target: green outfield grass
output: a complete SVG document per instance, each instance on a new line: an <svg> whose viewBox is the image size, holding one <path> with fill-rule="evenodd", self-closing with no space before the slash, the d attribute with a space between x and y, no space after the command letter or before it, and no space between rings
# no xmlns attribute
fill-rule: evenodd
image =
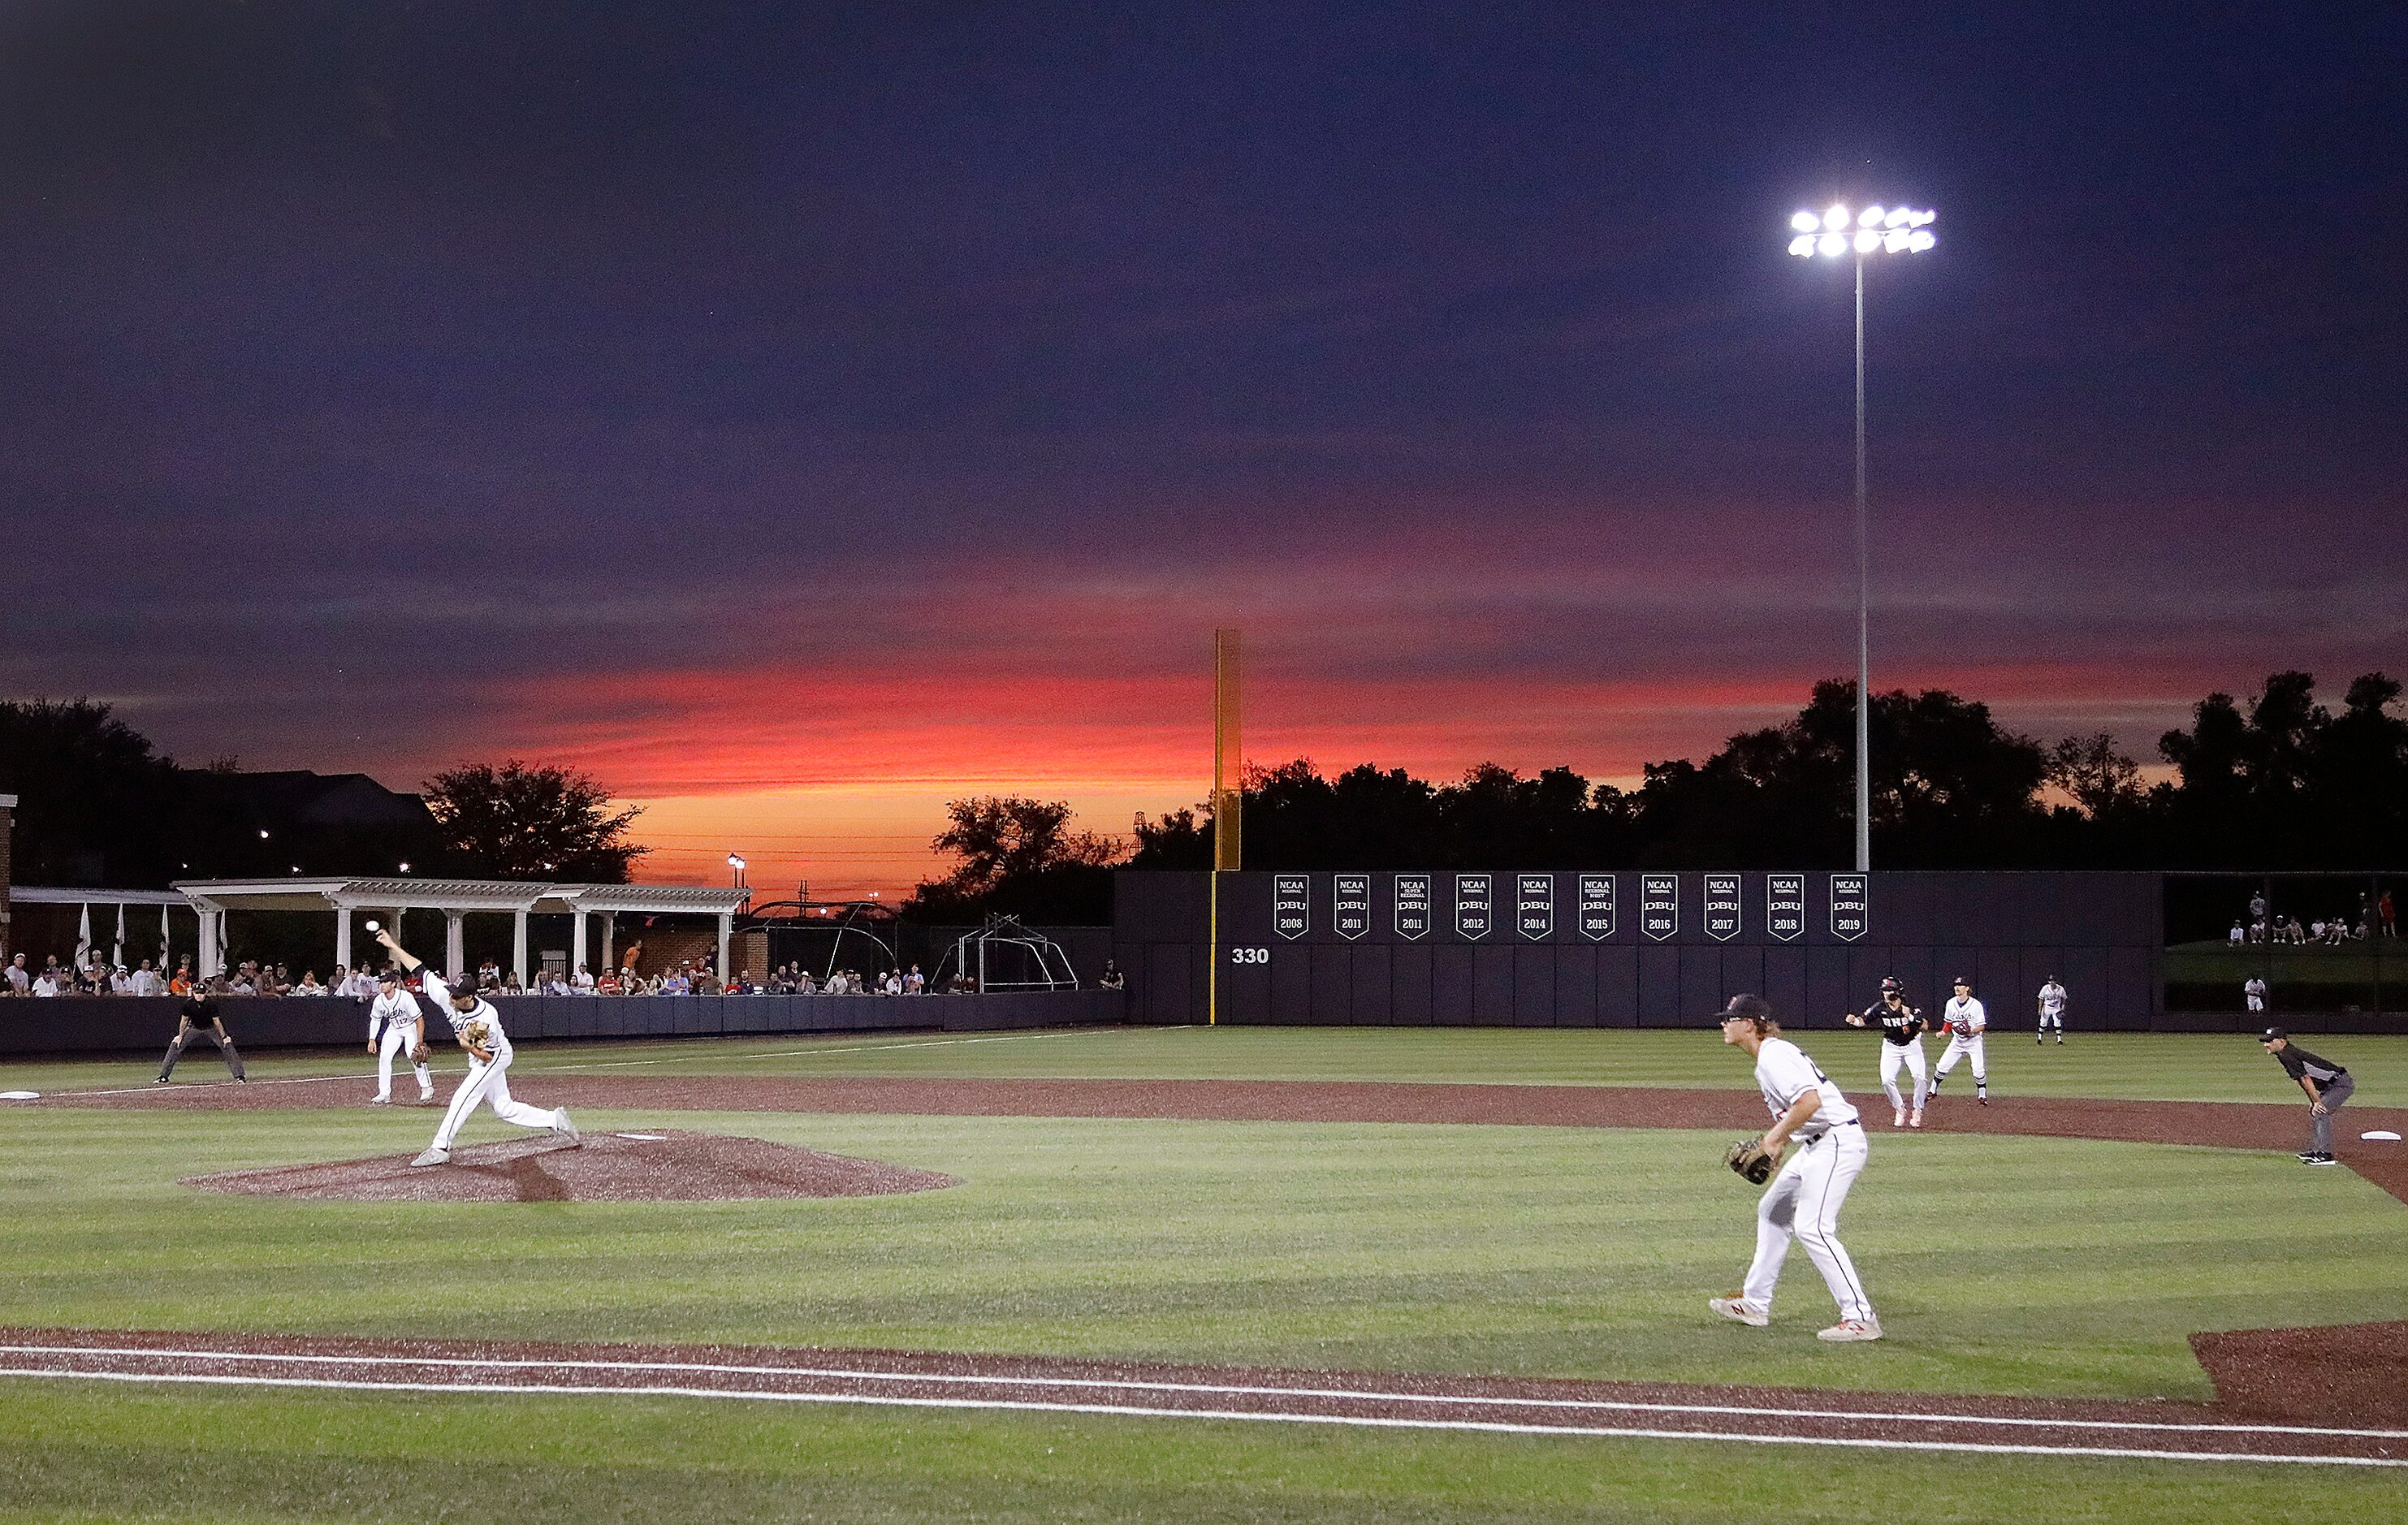
<svg viewBox="0 0 2408 1525"><path fill-rule="evenodd" d="M425 1111L122 1112L0 1106L0 1322L91 1327L889 1347L1319 1366L2036 1395L2208 1397L2186 1339L2199 1330L2397 1318L2408 1303L2408 1209L2350 1171L2303 1172L2285 1155L2081 1141L1880 1133L1844 1227L1892 1337L1860 1347L1818 1345L1831 1304L1802 1253L1794 1256L1770 1331L1712 1321L1702 1299L1735 1283L1753 1244L1752 1193L1719 1167L1722 1135L1673 1131L712 1113L581 1115L588 1128L661 1124L739 1133L953 1172L962 1187L899 1198L736 1204L363 1204L225 1197L176 1185L186 1174L415 1150L435 1121ZM2408 1477L2321 1469L1890 1454L810 1406L800 1411L689 1402L235 1393L0 1381L0 1519L200 1518L848 1519L1861 1519L1894 1504L1918 1519L2391 1519L2408 1509ZM1232 1029L1111 1031L969 1041L931 1036L525 1048L515 1089L540 1105L544 1073L1265 1076L1746 1086L1747 1067L1708 1033ZM2244 1039L2079 1035L2063 1049L1994 1045L1994 1086L2078 1093L2286 1099L2277 1068ZM2408 1042L2354 1038L2329 1044L2379 1102ZM0 1087L125 1081L123 1065L10 1065ZM1818 1033L1808 1043L1844 1079L1870 1080L1874 1039ZM264 1062L262 1075L323 1073L356 1062L327 1054ZM486 1118L467 1142L512 1135Z"/></svg>
<svg viewBox="0 0 2408 1525"><path fill-rule="evenodd" d="M2311 1468L1799 1450L1658 1442L1360 1432L1046 1416L884 1413L638 1399L605 1401L169 1393L30 1381L0 1385L0 1520L494 1520L524 1525L662 1525L754 1519L886 1522L967 1518L1004 1525L1054 1521L1465 1522L1645 1521L1752 1525L1777 1519L1852 1525L1892 1510L1917 1522L2048 1521L2201 1525L2244 1520L2385 1521L2408 1513L2408 1477Z"/></svg>
<svg viewBox="0 0 2408 1525"><path fill-rule="evenodd" d="M1750 1068L1711 1031L1511 1029L1192 1027L1090 1029L1058 1033L969 1035L929 1033L523 1045L512 1074L745 1075L1059 1078L1107 1077L1370 1080L1753 1089ZM1993 1087L2002 1094L2290 1103L2299 1093L2246 1034L2074 1033L2066 1045L2035 1045L2028 1031L2006 1029L1988 1044ZM2316 1036L2301 1035L2358 1077L2358 1106L2408 1104L2408 1037ZM155 1072L155 1061L0 1062L0 1090L140 1086ZM1793 1033L1853 1095L1877 1091L1878 1037L1846 1029ZM323 1053L255 1059L255 1078L352 1073L372 1079L374 1064L365 1054ZM179 1084L223 1081L226 1074L212 1051L201 1050L179 1066ZM437 1064L459 1069L457 1054L444 1053ZM1926 1050L1936 1063L1942 1040L1929 1039Z"/></svg>

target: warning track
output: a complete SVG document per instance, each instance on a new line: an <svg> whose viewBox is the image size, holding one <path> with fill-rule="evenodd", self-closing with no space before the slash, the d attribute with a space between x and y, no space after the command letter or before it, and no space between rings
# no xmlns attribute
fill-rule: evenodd
<svg viewBox="0 0 2408 1525"><path fill-rule="evenodd" d="M2081 1403L1197 1366L1152 1365L938 1353L742 1347L528 1345L44 1330L0 1330L0 1375L100 1382L314 1390L600 1398L638 1397L1027 1412L1193 1421L1205 1420L1886 1450L2377 1467L2408 1467L2408 1429L2246 1420L2204 1404Z"/></svg>

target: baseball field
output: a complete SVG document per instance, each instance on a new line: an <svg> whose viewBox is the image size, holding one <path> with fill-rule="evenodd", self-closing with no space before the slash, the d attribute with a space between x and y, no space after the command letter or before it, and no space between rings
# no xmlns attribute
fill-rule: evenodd
<svg viewBox="0 0 2408 1525"><path fill-rule="evenodd" d="M1864 1034L1805 1033L1804 1044L1864 1109L1873 1154L1841 1224L1887 1332L1878 1344L1822 1345L1831 1301L1798 1250L1766 1330L1714 1319L1704 1301L1735 1286L1754 1244L1754 1190L1721 1167L1722 1147L1765 1121L1745 1059L1702 1032L1185 1029L522 1047L509 1083L522 1100L575 1113L581 1147L477 1117L452 1165L410 1172L434 1109L372 1106L365 1055L261 1056L238 1088L204 1050L161 1088L150 1059L1 1065L0 1155L0 1519L2393 1519L2408 1516L2408 1149L2358 1135L2408 1121L2408 1038L2315 1041L2358 1077L2334 1169L2304 1169L2305 1102L2245 1037L2075 1034L2064 1048L2001 1034L1982 1108L1960 1070L1919 1133L1891 1130Z"/></svg>

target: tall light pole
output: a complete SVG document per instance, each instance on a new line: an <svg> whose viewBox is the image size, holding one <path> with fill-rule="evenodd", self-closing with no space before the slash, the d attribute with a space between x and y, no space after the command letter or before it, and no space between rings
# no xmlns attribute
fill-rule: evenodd
<svg viewBox="0 0 2408 1525"><path fill-rule="evenodd" d="M1820 214L1802 209L1792 216L1789 251L1793 256L1835 258L1855 253L1855 524L1858 583L1858 680L1856 719L1855 866L1860 873L1870 869L1869 727L1870 705L1869 631L1869 549L1865 371L1865 269L1869 256L1926 252L1937 245L1929 225L1937 217L1933 211L1873 206L1854 213L1845 205L1834 205Z"/></svg>

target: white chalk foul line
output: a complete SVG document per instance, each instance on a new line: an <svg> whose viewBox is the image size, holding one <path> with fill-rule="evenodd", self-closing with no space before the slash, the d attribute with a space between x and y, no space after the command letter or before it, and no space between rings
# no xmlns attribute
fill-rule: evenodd
<svg viewBox="0 0 2408 1525"><path fill-rule="evenodd" d="M1461 1432L1580 1438L1627 1438L1819 1447L1857 1449L2170 1461L2408 1468L2408 1459L2274 1453L2167 1451L2149 1448L1780 1435L1744 1432L1691 1431L1614 1426L1557 1426L1503 1421L1180 1408L1024 1400L839 1393L809 1393L651 1386L450 1383L230 1375L91 1372L0 1366L0 1376L334 1390L547 1396L637 1396L939 1409L1057 1413L1102 1417L1312 1424L1356 1428Z"/></svg>
<svg viewBox="0 0 2408 1525"><path fill-rule="evenodd" d="M804 1378L923 1386L1001 1387L1259 1398L1296 1398L1459 1407L1698 1415L1758 1418L1804 1418L1853 1422L1901 1419L1913 1422L2194 1434L2273 1434L2378 1440L2408 1440L2408 1431L2221 1422L2198 1423L1593 1399L1503 1395L1451 1395L1362 1388L1312 1388L1272 1385L939 1372L918 1373L838 1367L624 1360L437 1357L217 1351L201 1348L0 1344L0 1355L125 1358L282 1365L327 1365L483 1371L577 1371Z"/></svg>

